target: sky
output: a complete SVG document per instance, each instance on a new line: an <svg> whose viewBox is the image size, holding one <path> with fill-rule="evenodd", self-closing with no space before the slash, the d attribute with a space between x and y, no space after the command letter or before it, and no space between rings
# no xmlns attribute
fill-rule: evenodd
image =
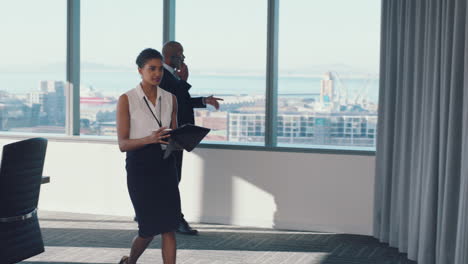
<svg viewBox="0 0 468 264"><path fill-rule="evenodd" d="M362 71L378 73L380 25L380 0L280 0L279 27L279 72L305 73L335 65L345 65ZM176 0L176 39L184 45L187 63L193 71L210 72L264 72L266 67L266 54L267 0ZM81 0L81 61L118 67L134 67L135 58L142 49L152 47L160 50L162 45L162 0ZM66 0L17 0L0 2L0 69L19 68L26 70L49 65L64 65L66 54Z"/></svg>

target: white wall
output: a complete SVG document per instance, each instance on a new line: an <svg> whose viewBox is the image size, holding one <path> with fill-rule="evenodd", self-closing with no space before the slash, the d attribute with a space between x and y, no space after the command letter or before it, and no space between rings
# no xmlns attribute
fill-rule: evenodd
<svg viewBox="0 0 468 264"><path fill-rule="evenodd" d="M182 199L182 208L187 220L197 222L219 223L285 229L338 232L370 235L372 230L374 156L316 154L208 149L198 149L193 152L184 154L183 178L180 186ZM126 188L125 155L118 150L117 145L106 143L62 142L49 140L44 175L51 175L51 183L43 185L40 196L40 209L59 211L133 216L133 211ZM0 145L15 141L10 139L0 139Z"/></svg>

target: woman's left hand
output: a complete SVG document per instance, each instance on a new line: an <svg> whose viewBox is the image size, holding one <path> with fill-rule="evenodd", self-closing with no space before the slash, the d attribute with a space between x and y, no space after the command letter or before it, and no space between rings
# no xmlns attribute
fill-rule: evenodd
<svg viewBox="0 0 468 264"><path fill-rule="evenodd" d="M165 139L170 137L169 131L167 127L162 127L157 130L152 132L148 139L150 142L148 143L156 143L165 144L167 145L168 143Z"/></svg>

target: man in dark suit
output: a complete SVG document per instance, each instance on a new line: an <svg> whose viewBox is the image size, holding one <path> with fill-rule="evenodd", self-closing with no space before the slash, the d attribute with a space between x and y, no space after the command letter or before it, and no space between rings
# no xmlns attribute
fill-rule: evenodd
<svg viewBox="0 0 468 264"><path fill-rule="evenodd" d="M194 124L194 108L205 108L208 103L218 109L219 109L219 101L223 99L211 96L207 97L191 97L189 90L191 86L187 81L189 73L187 65L184 62L185 57L183 53L184 51L182 45L178 42L174 41L170 41L164 44L162 51L164 59L164 74L160 83L160 87L170 92L176 96L178 107L177 117L179 126L186 124ZM180 223L177 231L183 234L196 235L198 231L191 228L184 218L182 213ZM176 164L179 176L179 183L182 175L181 175L183 152L181 151L174 152L176 160Z"/></svg>

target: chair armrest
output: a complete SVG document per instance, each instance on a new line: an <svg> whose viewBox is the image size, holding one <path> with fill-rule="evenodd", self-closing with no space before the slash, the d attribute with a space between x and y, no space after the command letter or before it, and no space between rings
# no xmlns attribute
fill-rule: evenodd
<svg viewBox="0 0 468 264"><path fill-rule="evenodd" d="M30 218L34 217L37 213L37 207L30 212L26 214L15 216L10 217L0 218L0 223L7 223L12 222L23 221Z"/></svg>
<svg viewBox="0 0 468 264"><path fill-rule="evenodd" d="M42 176L42 179L41 184L49 183L50 181L50 176Z"/></svg>

